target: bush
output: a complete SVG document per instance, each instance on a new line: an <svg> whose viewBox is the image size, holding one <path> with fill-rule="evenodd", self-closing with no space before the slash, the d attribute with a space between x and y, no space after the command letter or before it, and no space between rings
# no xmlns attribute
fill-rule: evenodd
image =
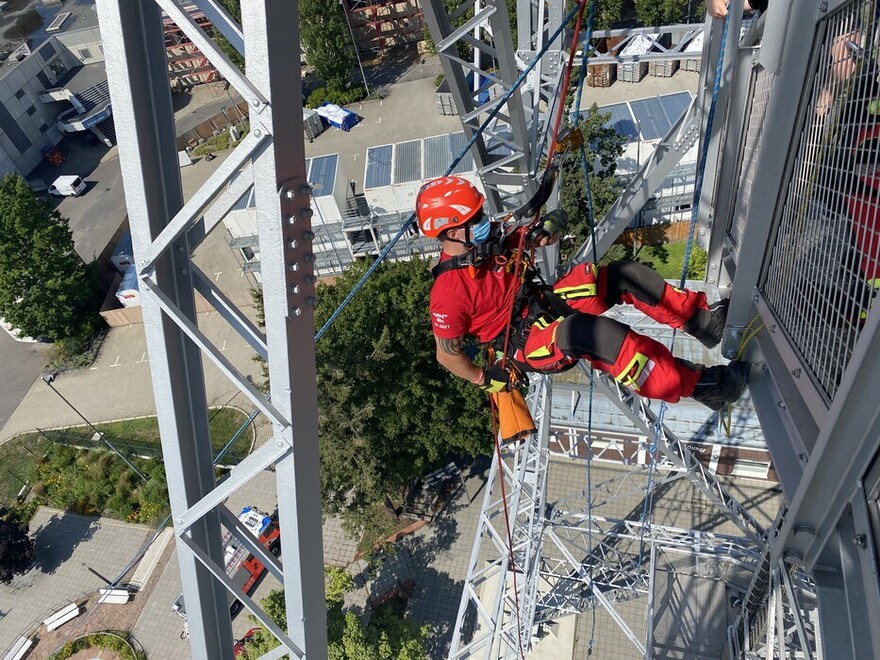
<svg viewBox="0 0 880 660"><path fill-rule="evenodd" d="M355 85L347 89L343 90L333 89L329 87L322 87L317 89L309 95L306 104L309 108L316 108L327 102L341 106L347 105L361 101L366 97L366 92L365 88L359 85Z"/></svg>
<svg viewBox="0 0 880 660"><path fill-rule="evenodd" d="M57 653L49 656L49 660L65 660L80 651L95 648L106 649L115 653L120 660L146 660L146 655L141 651L135 650L129 641L131 635L125 631L111 632L107 631L89 634L66 643Z"/></svg>
<svg viewBox="0 0 880 660"><path fill-rule="evenodd" d="M197 156L201 156L235 147L241 140L237 141L233 141L230 133L229 127L197 147L193 151L193 155ZM249 131L249 121L242 121L234 126L239 133L242 140Z"/></svg>

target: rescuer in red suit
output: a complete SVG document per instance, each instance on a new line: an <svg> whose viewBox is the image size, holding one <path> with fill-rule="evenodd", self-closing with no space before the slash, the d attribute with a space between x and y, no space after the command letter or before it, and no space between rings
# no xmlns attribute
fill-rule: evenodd
<svg viewBox="0 0 880 660"><path fill-rule="evenodd" d="M600 268L592 264L576 264L551 287L533 281L531 270L522 288L514 275L514 255L523 227L502 239L500 226L483 213L484 195L462 177L448 176L429 181L418 193L416 215L420 231L440 241L441 253L430 298L430 310L439 363L455 375L492 392L510 388L516 380L510 371L558 372L584 359L639 395L674 403L682 397L691 397L716 410L739 399L746 385L750 364L738 361L707 368L673 356L664 345L613 319L600 315L615 304L630 303L653 319L690 334L711 348L720 342L726 321L727 300L709 307L704 293L669 286L654 270L637 262L621 261ZM500 349L508 324L512 329L504 368L499 361L485 369L478 366L461 350L465 335L473 335L479 342ZM557 241L568 220L563 212L554 211L543 217L527 237L527 247L541 247ZM510 300L515 300L512 319Z"/></svg>

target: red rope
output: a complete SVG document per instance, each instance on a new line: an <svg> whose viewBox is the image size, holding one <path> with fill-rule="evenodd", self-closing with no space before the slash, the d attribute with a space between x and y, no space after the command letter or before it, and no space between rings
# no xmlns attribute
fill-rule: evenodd
<svg viewBox="0 0 880 660"><path fill-rule="evenodd" d="M544 177L548 174L552 165L562 122L575 54L583 20L583 15L589 0L581 0L580 2L567 63L563 76L563 97L557 108L545 170ZM514 259L514 273L515 279L519 279L521 287L524 275L522 263L522 256L525 245L525 237L530 229L536 225L540 216L540 209L537 209L531 222L521 231ZM506 364L512 323L509 323L505 331L501 364L503 368ZM508 313L508 318L513 318L515 300L518 292L518 288L512 291L506 305Z"/></svg>
<svg viewBox="0 0 880 660"><path fill-rule="evenodd" d="M521 659L525 660L525 655L522 643L522 625L518 592L516 564L513 549L512 536L504 477L504 467L499 439L498 418L498 411L494 400L490 395L490 404L492 416L495 449L498 465L498 472L500 483L507 539L508 558L513 577L515 611L517 622L517 638Z"/></svg>

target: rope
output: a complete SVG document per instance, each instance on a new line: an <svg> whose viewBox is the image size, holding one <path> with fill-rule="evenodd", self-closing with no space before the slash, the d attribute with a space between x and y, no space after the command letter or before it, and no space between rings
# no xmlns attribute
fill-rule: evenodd
<svg viewBox="0 0 880 660"><path fill-rule="evenodd" d="M588 563L588 572L591 588L593 590L595 560L592 553L593 544L592 525L593 518L592 489L592 454L593 435L592 428L595 376L591 368L589 377L587 430L588 434L587 459L587 515L588 527L587 531ZM581 101L587 70L589 54L589 43L592 37L597 4L597 0L592 0L589 13L575 101L575 124L579 122ZM579 149L588 213L588 219L591 239L593 263L597 261L595 234L595 216L585 146L582 141ZM587 657L592 655L595 641L596 613L594 605L591 610L590 636L587 649Z"/></svg>
<svg viewBox="0 0 880 660"><path fill-rule="evenodd" d="M693 202L687 241L678 288L683 288L686 280L692 249L709 149L718 97L721 83L730 16L729 11L724 20L720 48L712 94L700 157L700 162L695 183ZM638 565L641 566L643 553L645 531L648 525L653 503L653 491L652 484L656 460L656 450L667 407L666 402L661 402L654 432L654 441L649 445L651 462L649 468L645 499L641 516L642 525L639 540L639 552ZM677 330L673 329L670 351L674 346Z"/></svg>
<svg viewBox="0 0 880 660"><path fill-rule="evenodd" d="M522 643L522 625L518 592L516 563L513 551L512 535L504 476L504 469L499 438L498 410L494 399L490 396L490 403L495 451L497 462L506 530L508 557L509 565L513 580L515 611L517 622L517 635L520 657L524 660L525 655Z"/></svg>
<svg viewBox="0 0 880 660"><path fill-rule="evenodd" d="M536 65L578 10L577 5L566 16L541 49L537 52L535 57L526 67L503 96L461 151L454 159L445 172L444 176L449 175L465 156L476 141L482 134ZM363 286L379 265L385 259L402 236L414 225L415 211L413 211L361 278L315 335L316 342L322 337Z"/></svg>

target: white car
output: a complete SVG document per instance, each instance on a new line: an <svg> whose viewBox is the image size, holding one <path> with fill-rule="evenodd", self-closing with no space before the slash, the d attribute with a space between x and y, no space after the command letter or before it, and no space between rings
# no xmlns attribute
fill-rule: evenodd
<svg viewBox="0 0 880 660"><path fill-rule="evenodd" d="M55 196L78 196L86 190L86 184L81 177L74 175L65 175L57 178L49 188L49 193Z"/></svg>

